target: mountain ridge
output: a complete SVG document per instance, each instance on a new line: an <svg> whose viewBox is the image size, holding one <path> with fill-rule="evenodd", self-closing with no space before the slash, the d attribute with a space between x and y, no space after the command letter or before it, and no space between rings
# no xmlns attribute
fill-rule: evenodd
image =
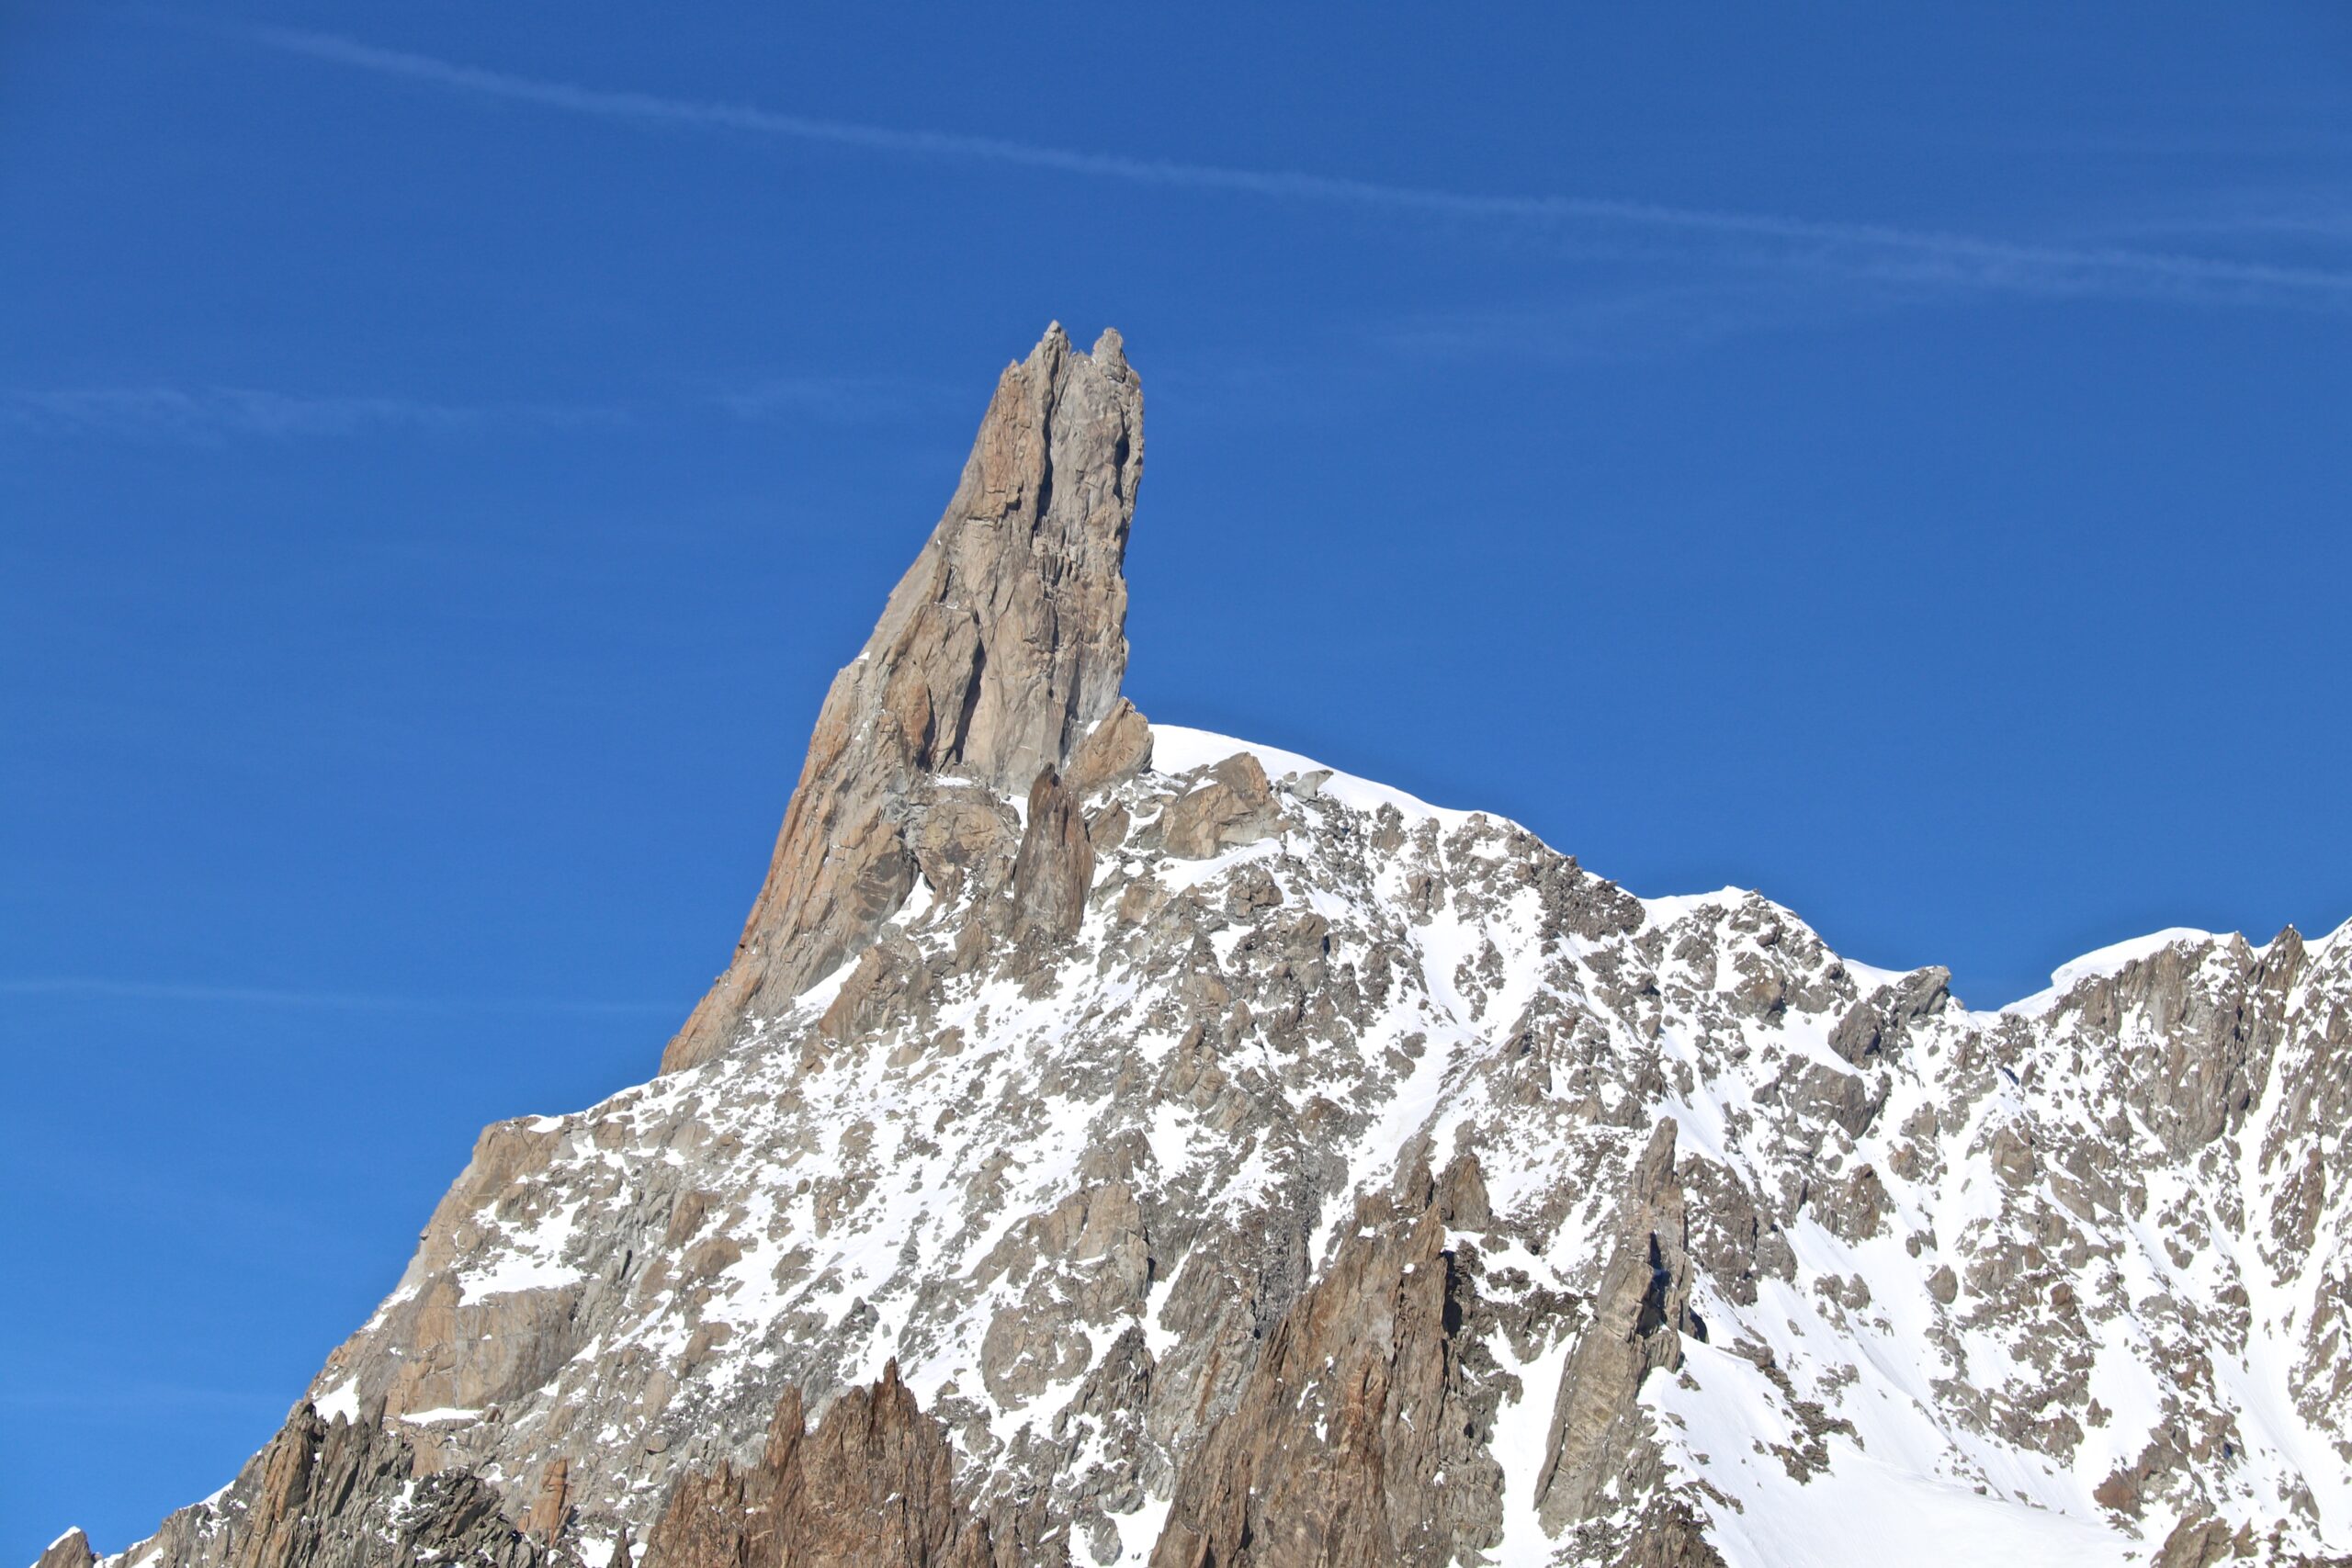
<svg viewBox="0 0 2352 1568"><path fill-rule="evenodd" d="M1933 966L1898 974L1843 961L1791 911L1748 892L1641 900L1500 817L1446 809L1280 750L1147 721L1124 698L1124 547L1141 467L1140 389L1114 333L1084 355L1057 328L1002 378L954 501L824 705L768 876L734 957L649 1080L582 1111L488 1127L390 1298L329 1359L282 1433L230 1486L111 1562L126 1568L441 1561L689 1568L728 1562L1838 1564L1879 1560L1841 1534L1934 1520L1913 1560L2324 1563L2352 1540L2345 1306L2352 1239L2335 1132L2352 1103L2352 939L2169 932L2084 955L2037 998L1971 1012Z"/></svg>

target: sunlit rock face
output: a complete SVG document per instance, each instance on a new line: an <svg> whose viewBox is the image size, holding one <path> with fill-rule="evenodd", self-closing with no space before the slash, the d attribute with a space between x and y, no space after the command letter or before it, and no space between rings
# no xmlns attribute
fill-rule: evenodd
<svg viewBox="0 0 2352 1568"><path fill-rule="evenodd" d="M1969 1011L1935 968L1896 975L1840 959L1792 913L1751 893L1636 898L1498 817L1442 809L1278 750L1148 721L1124 702L1124 548L1141 462L1140 389L1114 334L1081 355L1056 330L1002 380L954 502L829 699L743 945L650 1081L586 1110L488 1128L390 1300L330 1359L286 1430L230 1487L128 1554L138 1566L361 1562L1058 1564L2318 1562L2352 1550L2345 1126L2352 1111L2352 941L2166 933L2070 964L2049 992L1998 1013Z"/></svg>

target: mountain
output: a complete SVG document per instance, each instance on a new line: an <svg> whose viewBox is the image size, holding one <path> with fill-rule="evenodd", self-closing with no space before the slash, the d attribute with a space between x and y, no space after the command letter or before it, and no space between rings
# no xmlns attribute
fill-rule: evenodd
<svg viewBox="0 0 2352 1568"><path fill-rule="evenodd" d="M1057 327L1001 380L950 506L824 703L766 879L730 963L643 1083L582 1111L493 1124L431 1220L396 1291L330 1359L280 1434L227 1486L110 1563L133 1568L481 1563L520 1568L1151 1563L1156 1568L1385 1564L2324 1563L2352 1562L2346 1128L2352 1113L2352 940L2165 932L2066 965L2048 992L1997 1012L1970 1011L1934 967L1898 975L1838 958L1792 913L1750 892L1638 898L1496 816L1443 809L1278 750L1148 721L1124 699L1124 552L1142 469L1141 390L1114 333L1081 354ZM74 1532L41 1568L91 1561Z"/></svg>

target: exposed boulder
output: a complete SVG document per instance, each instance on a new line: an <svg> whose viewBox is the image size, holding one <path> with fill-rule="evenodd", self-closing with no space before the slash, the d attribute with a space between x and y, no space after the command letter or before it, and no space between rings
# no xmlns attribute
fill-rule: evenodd
<svg viewBox="0 0 2352 1568"><path fill-rule="evenodd" d="M1206 780L1168 806L1160 827L1168 853L1188 859L1208 859L1227 848L1255 842L1270 836L1278 829L1279 816L1272 787L1257 758L1243 751L1216 763Z"/></svg>

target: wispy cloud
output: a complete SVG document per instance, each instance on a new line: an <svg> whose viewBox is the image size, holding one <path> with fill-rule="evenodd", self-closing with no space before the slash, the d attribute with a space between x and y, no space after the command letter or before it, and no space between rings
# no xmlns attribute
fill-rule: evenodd
<svg viewBox="0 0 2352 1568"><path fill-rule="evenodd" d="M2352 305L2352 271L2142 249L2035 243L1954 231L1584 197L1485 194L1295 171L1274 171L1088 152L987 136L906 129L802 116L750 106L589 86L507 73L321 32L266 28L246 34L256 44L324 62L479 96L615 120L729 131L894 155L983 163L1141 185L1469 221L1608 229L1669 237L1727 262L1850 273L1909 284L2054 296L2099 295L2341 310Z"/></svg>
<svg viewBox="0 0 2352 1568"><path fill-rule="evenodd" d="M665 1014L678 1010L676 1002L616 1002L550 998L434 997L198 983L163 982L90 976L0 977L0 995L367 1011L483 1012L578 1015Z"/></svg>
<svg viewBox="0 0 2352 1568"><path fill-rule="evenodd" d="M1412 354L1485 360L1503 356L1555 361L1645 359L1704 347L1735 336L1807 328L1898 308L1902 291L1877 285L1840 290L1835 299L1802 280L1748 273L1724 278L1640 284L1617 289L1586 291L1568 299L1480 310L1431 313L1408 319L1385 334L1386 345Z"/></svg>
<svg viewBox="0 0 2352 1568"><path fill-rule="evenodd" d="M149 386L0 389L0 423L47 434L133 434L200 441L237 435L280 438L353 434L377 430L464 432L495 428L608 425L626 423L631 414L621 407L553 403L457 404L389 396L295 394L246 388Z"/></svg>
<svg viewBox="0 0 2352 1568"><path fill-rule="evenodd" d="M109 436L214 445L235 437L285 440L398 433L452 435L538 430L615 429L711 412L752 423L865 424L903 418L941 389L910 380L872 376L791 375L753 380L741 386L668 398L609 402L452 402L389 395L319 395L220 386L186 387L160 384L51 389L0 389L0 429L49 437Z"/></svg>
<svg viewBox="0 0 2352 1568"><path fill-rule="evenodd" d="M2338 184L2231 190L2188 209L2150 213L2110 221L2105 231L2124 243L2142 243L2153 237L2195 243L2230 242L2299 244L2306 254L2333 255L2352 241L2352 186Z"/></svg>
<svg viewBox="0 0 2352 1568"><path fill-rule="evenodd" d="M750 423L808 420L831 423L862 423L900 417L941 397L946 389L935 384L888 377L788 376L774 378L715 394L712 400L729 414Z"/></svg>

